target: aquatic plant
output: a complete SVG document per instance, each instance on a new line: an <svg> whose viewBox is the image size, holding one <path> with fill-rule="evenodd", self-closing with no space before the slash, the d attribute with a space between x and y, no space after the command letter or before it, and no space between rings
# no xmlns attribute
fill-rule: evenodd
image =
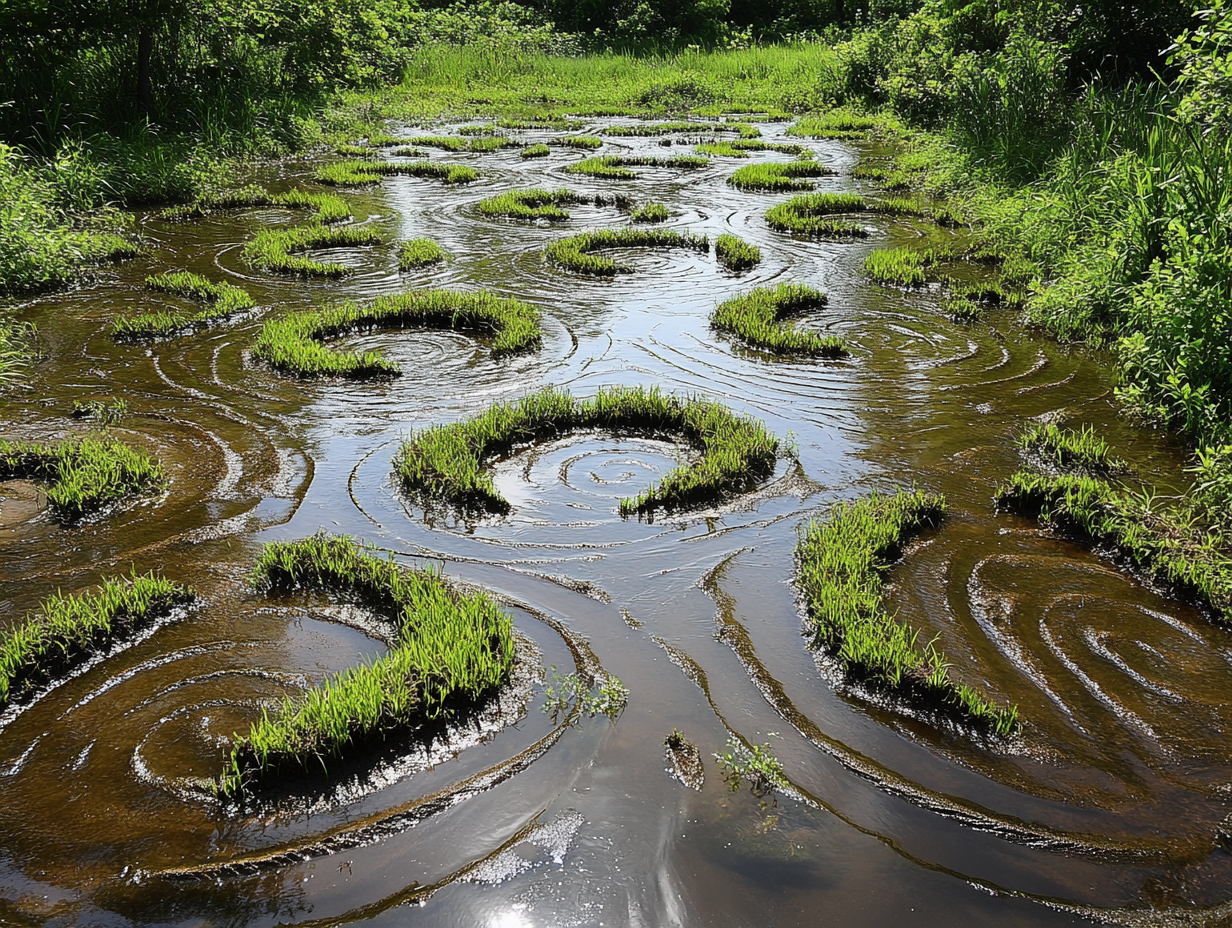
<svg viewBox="0 0 1232 928"><path fill-rule="evenodd" d="M806 180L800 179L833 175L835 172L810 159L786 163L772 162L745 166L737 169L727 180L728 185L744 191L768 191L772 192L810 189L814 186Z"/></svg>
<svg viewBox="0 0 1232 928"><path fill-rule="evenodd" d="M773 289L759 288L721 303L711 314L710 323L714 330L734 335L750 345L777 354L799 354L833 359L849 355L844 340L834 336L825 336L787 326L784 321L792 316L826 306L826 294L805 285L781 284Z"/></svg>
<svg viewBox="0 0 1232 928"><path fill-rule="evenodd" d="M417 238L400 243L398 252L399 270L403 272L411 271L436 264L445 260L447 255L434 240L427 238Z"/></svg>
<svg viewBox="0 0 1232 928"><path fill-rule="evenodd" d="M586 150L595 150L601 147L603 143L602 139L594 136L582 135L577 135L560 138L550 143L572 148Z"/></svg>
<svg viewBox="0 0 1232 928"><path fill-rule="evenodd" d="M383 162L349 161L324 165L318 168L314 176L318 182L335 186L365 186L377 183L384 177L397 175L436 179L450 185L468 183L478 179L479 172L467 165L452 164L424 161L400 162Z"/></svg>
<svg viewBox="0 0 1232 928"><path fill-rule="evenodd" d="M440 290L425 290L380 297L366 307L349 302L321 309L297 311L265 322L253 342L252 357L269 363L273 368L303 378L334 376L357 378L399 375L399 369L376 351L346 352L331 348L325 343L358 331L434 328L471 332L490 337L492 356L499 357L535 349L540 345L539 310L521 301L499 298L488 292L465 293Z"/></svg>
<svg viewBox="0 0 1232 928"><path fill-rule="evenodd" d="M633 270L629 266L616 263L611 259L591 253L600 249L637 247L660 248L686 248L705 253L710 249L708 237L668 230L619 229L591 231L553 242L544 251L549 261L562 268L578 273L596 276L610 276Z"/></svg>
<svg viewBox="0 0 1232 928"><path fill-rule="evenodd" d="M252 577L254 587L270 596L299 592L322 592L372 608L394 623L394 633L386 656L335 675L297 697L287 697L276 711L265 710L246 735L236 738L215 789L220 796L234 800L274 779L325 767L328 759L345 757L377 740L409 732L469 709L507 680L515 655L511 618L484 593L459 593L433 570L410 571L361 551L349 538L321 534L301 541L268 543L257 560Z"/></svg>
<svg viewBox="0 0 1232 928"><path fill-rule="evenodd" d="M476 153L482 153L511 148L522 148L523 142L504 136L494 135L472 139L467 147L469 151Z"/></svg>
<svg viewBox="0 0 1232 928"><path fill-rule="evenodd" d="M500 513L509 511L511 505L497 493L484 464L494 456L506 454L520 446L584 429L602 429L620 434L677 435L702 454L698 463L678 467L652 488L620 502L621 514L650 513L657 509L683 509L724 500L753 487L772 472L779 442L757 421L735 414L717 403L697 398L683 398L662 393L658 388L610 388L587 400L578 400L566 392L549 389L508 404L498 404L475 418L454 424L433 426L417 432L403 443L394 460L394 471L406 490L470 510Z"/></svg>
<svg viewBox="0 0 1232 928"><path fill-rule="evenodd" d="M762 798L787 785L784 769L767 744L761 745L746 745L733 735L728 739L726 752L712 754L719 765L721 775L730 792L737 792L746 782L754 797Z"/></svg>
<svg viewBox="0 0 1232 928"><path fill-rule="evenodd" d="M315 276L335 278L345 276L349 271L345 266L336 262L321 262L311 258L299 257L299 253L318 248L367 246L384 243L381 234L374 229L354 226L329 226L313 224L281 229L262 229L244 245L240 255L252 266L273 273L311 277Z"/></svg>
<svg viewBox="0 0 1232 928"><path fill-rule="evenodd" d="M655 202L651 202L639 207L630 214L631 222L652 224L664 222L670 219L671 214L666 205Z"/></svg>
<svg viewBox="0 0 1232 928"><path fill-rule="evenodd" d="M796 144L767 142L755 139L738 139L740 140L703 142L695 145L695 153L713 156L747 158L752 151L774 151L786 154L811 158L812 152L803 146Z"/></svg>
<svg viewBox="0 0 1232 928"><path fill-rule="evenodd" d="M459 136L467 136L471 137L478 136L486 136L498 134L498 127L493 124L488 124L484 125L468 125L460 127L457 131Z"/></svg>
<svg viewBox="0 0 1232 928"><path fill-rule="evenodd" d="M717 123L676 121L674 122L648 123L636 124L628 126L607 126L600 131L602 135L612 137L650 137L673 134L692 133L703 131L721 131L721 127Z"/></svg>
<svg viewBox="0 0 1232 928"><path fill-rule="evenodd" d="M830 219L832 215L866 211L868 207L863 198L856 194L840 193L814 193L794 197L786 203L776 205L767 211L765 219L768 225L777 231L788 232L813 238L864 238L869 234L862 226L855 223Z"/></svg>
<svg viewBox="0 0 1232 928"><path fill-rule="evenodd" d="M352 216L347 202L334 194L308 193L296 190L281 194L272 194L260 187L251 186L232 190L226 190L202 197L191 204L165 209L159 213L159 218L170 221L183 221L203 218L215 212L247 208L276 207L311 212L311 221L323 224L331 224L347 220Z"/></svg>
<svg viewBox="0 0 1232 928"><path fill-rule="evenodd" d="M1200 602L1222 623L1232 623L1232 559L1221 549L1218 537L1201 531L1177 517L1157 510L1150 500L1116 489L1099 477L1083 474L1046 475L1021 469L995 493L998 508L1030 517L1113 550L1127 563L1150 574L1158 582Z"/></svg>
<svg viewBox="0 0 1232 928"><path fill-rule="evenodd" d="M566 712L570 703L576 700L580 713L591 718L601 713L614 722L628 703L629 691L617 677L607 674L600 683L596 681L588 685L576 672L561 676L553 665L550 669L551 677L545 687L545 700L542 710L555 718Z"/></svg>
<svg viewBox="0 0 1232 928"><path fill-rule="evenodd" d="M883 189L891 191L909 190L912 185L910 175L904 171L892 168L861 164L852 173L853 178L863 180L871 180Z"/></svg>
<svg viewBox="0 0 1232 928"><path fill-rule="evenodd" d="M916 491L887 496L876 494L853 502L835 504L828 521L814 521L801 530L796 549L797 581L805 599L813 646L825 649L851 677L927 708L939 708L1004 735L1017 727L1017 708L997 706L973 688L955 681L945 655L931 641L922 648L918 646L919 633L887 612L882 601L882 578L909 538L921 530L939 524L947 506L943 497Z"/></svg>
<svg viewBox="0 0 1232 928"><path fill-rule="evenodd" d="M684 155L665 157L641 156L613 156L609 155L585 159L564 168L566 173L579 174L601 178L626 180L638 178L638 173L628 169L635 166L644 166L692 170L707 166L707 159L701 157Z"/></svg>
<svg viewBox="0 0 1232 928"><path fill-rule="evenodd" d="M869 205L869 210L883 215L921 217L931 214L915 199L900 197L883 197L875 203Z"/></svg>
<svg viewBox="0 0 1232 928"><path fill-rule="evenodd" d="M903 247L897 248L875 250L866 257L864 264L865 271L874 281L884 284L893 284L908 287L922 286L928 279L927 270L935 266L942 259L942 254L933 248L921 251Z"/></svg>
<svg viewBox="0 0 1232 928"><path fill-rule="evenodd" d="M216 283L187 271L146 277L146 289L182 297L202 305L197 313L185 313L165 311L144 313L114 320L111 332L115 338L132 339L166 337L186 331L202 328L212 323L254 306L253 298L243 289L228 283Z"/></svg>
<svg viewBox="0 0 1232 928"><path fill-rule="evenodd" d="M468 146L467 140L462 138L438 136L419 136L404 140L406 145L420 147L435 148L453 152L460 152L466 150Z"/></svg>
<svg viewBox="0 0 1232 928"><path fill-rule="evenodd" d="M887 122L887 118L861 114L849 111L836 110L828 113L803 117L786 130L786 134L790 136L824 139L844 139L864 136L869 130L885 126Z"/></svg>
<svg viewBox="0 0 1232 928"><path fill-rule="evenodd" d="M523 148L520 156L524 159L528 159L546 157L550 154L550 149L546 144L538 143Z"/></svg>
<svg viewBox="0 0 1232 928"><path fill-rule="evenodd" d="M42 685L110 649L115 643L130 638L194 599L193 590L152 573L104 580L97 590L73 595L56 594L43 601L38 608L24 619L0 632L0 706L28 698Z"/></svg>
<svg viewBox="0 0 1232 928"><path fill-rule="evenodd" d="M28 479L46 483L49 502L60 517L68 521L76 521L109 505L137 497L158 495L167 484L161 466L144 452L111 438L80 438L44 445L26 442L10 442L0 438L0 479Z"/></svg>
<svg viewBox="0 0 1232 928"><path fill-rule="evenodd" d="M129 409L127 401L121 398L113 398L109 401L99 400L75 401L70 415L75 419L91 420L97 423L101 428L106 429L122 420L127 414Z"/></svg>
<svg viewBox="0 0 1232 928"><path fill-rule="evenodd" d="M732 234L724 233L716 238L715 245L715 253L720 264L728 270L737 272L749 269L761 262L761 252L759 248L746 242Z"/></svg>
<svg viewBox="0 0 1232 928"><path fill-rule="evenodd" d="M1127 465L1111 456L1110 446L1105 440L1097 436L1093 427L1087 426L1079 430L1064 428L1055 422L1043 423L1036 422L1029 425L1019 437L1018 443L1023 449L1048 463L1061 468L1076 468L1091 474L1108 474L1124 470Z"/></svg>
<svg viewBox="0 0 1232 928"><path fill-rule="evenodd" d="M478 212L489 218L499 217L522 220L545 219L551 221L563 221L569 219L569 213L562 206L591 202L591 198L562 188L554 191L537 188L511 191L481 200L477 205Z"/></svg>

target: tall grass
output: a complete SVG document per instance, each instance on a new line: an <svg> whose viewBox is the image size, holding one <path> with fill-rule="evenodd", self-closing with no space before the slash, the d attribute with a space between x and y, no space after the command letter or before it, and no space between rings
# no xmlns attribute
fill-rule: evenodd
<svg viewBox="0 0 1232 928"><path fill-rule="evenodd" d="M118 318L113 323L113 337L132 339L164 337L201 328L253 306L255 302L246 291L229 283L215 283L198 275L186 272L147 276L146 289L182 297L203 306L198 312L189 314L172 312L142 313L135 316Z"/></svg>
<svg viewBox="0 0 1232 928"><path fill-rule="evenodd" d="M483 593L458 593L433 571L407 571L359 550L349 538L319 535L302 541L269 543L258 559L253 572L253 585L270 595L320 591L373 608L393 621L396 631L387 656L330 677L298 698L286 697L277 711L265 711L245 736L237 737L216 788L221 796L234 799L289 774L328 769L327 761L352 756L375 741L401 736L474 705L506 680L515 656L511 618Z"/></svg>
<svg viewBox="0 0 1232 928"><path fill-rule="evenodd" d="M559 267L581 274L610 277L619 273L630 272L633 268L592 252L603 249L639 247L644 248L683 248L705 253L709 252L709 238L670 230L620 229L591 231L553 242L545 250L546 258Z"/></svg>
<svg viewBox="0 0 1232 928"><path fill-rule="evenodd" d="M430 290L385 296L364 307L349 302L318 310L303 310L266 321L253 343L252 357L268 362L275 369L303 378L334 376L361 378L398 375L400 371L377 351L345 352L330 348L326 343L356 332L413 328L435 328L474 332L490 337L493 357L501 357L538 348L541 342L539 310L521 301L500 298L486 292L468 293Z"/></svg>
<svg viewBox="0 0 1232 928"><path fill-rule="evenodd" d="M926 283L929 278L928 271L941 260L943 254L933 249L919 251L909 248L900 247L891 249L879 249L869 254L864 263L864 268L869 277L878 283L899 285L906 287L918 287Z"/></svg>
<svg viewBox="0 0 1232 928"><path fill-rule="evenodd" d="M108 506L136 497L158 495L167 484L160 464L141 451L112 438L79 438L46 445L0 440L0 479L30 479L46 483L49 503L60 517L68 521L77 521Z"/></svg>
<svg viewBox="0 0 1232 928"><path fill-rule="evenodd" d="M913 490L886 497L875 495L850 503L836 503L827 522L814 521L801 531L796 550L797 580L805 600L814 646L826 649L852 677L929 709L939 709L1004 735L1017 728L1017 708L997 706L973 688L954 679L949 662L933 642L918 646L919 632L888 613L883 604L882 578L908 539L920 531L939 524L946 510L945 498Z"/></svg>
<svg viewBox="0 0 1232 928"><path fill-rule="evenodd" d="M352 226L330 226L319 224L310 224L286 229L262 229L244 245L240 255L252 266L272 273L308 277L341 278L349 273L348 267L336 262L322 262L315 259L299 256L303 252L320 248L369 246L383 243L383 238L377 230Z"/></svg>
<svg viewBox="0 0 1232 928"><path fill-rule="evenodd" d="M790 317L826 306L828 301L825 294L805 285L780 284L775 289L759 288L719 304L711 315L710 324L715 330L736 336L749 345L780 355L796 354L834 359L850 354L842 339L790 327L784 323Z"/></svg>
<svg viewBox="0 0 1232 928"><path fill-rule="evenodd" d="M685 509L722 500L750 489L772 472L779 443L759 422L734 414L715 402L666 395L655 388L615 388L601 391L592 399L579 401L564 391L546 390L513 403L496 405L476 418L450 425L436 426L414 433L401 447L394 460L395 472L406 490L468 510L502 513L511 507L496 491L484 466L492 457L509 453L521 446L581 430L598 429L624 434L678 436L702 453L699 462L675 469L653 487L620 503L621 514L650 513L657 509Z"/></svg>
<svg viewBox="0 0 1232 928"><path fill-rule="evenodd" d="M130 578L105 579L98 590L74 595L54 594L24 619L0 633L0 706L27 698L40 686L144 629L194 598L192 590L155 574L139 575L135 574Z"/></svg>

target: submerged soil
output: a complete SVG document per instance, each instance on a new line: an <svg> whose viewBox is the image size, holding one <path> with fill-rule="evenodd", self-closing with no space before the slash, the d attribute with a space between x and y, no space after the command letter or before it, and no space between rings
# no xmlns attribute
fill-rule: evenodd
<svg viewBox="0 0 1232 928"><path fill-rule="evenodd" d="M292 213L260 208L178 225L138 215L153 252L77 290L20 305L17 318L38 325L47 355L23 389L0 400L0 434L51 440L83 429L69 417L74 401L123 397L131 410L112 432L158 456L172 481L166 495L71 529L57 522L32 484L0 482L0 622L15 622L53 590L78 591L106 574L157 569L196 588L202 600L187 617L110 656L0 719L0 919L58 924L773 925L896 925L1218 922L1232 893L1232 859L1216 835L1232 800L1232 639L1193 608L1151 589L1092 552L992 507L993 489L1022 463L1013 439L1029 419L1064 412L1074 426L1093 425L1144 482L1170 494L1183 485L1179 451L1118 414L1107 359L1034 336L1006 312L972 325L949 321L936 291L883 289L864 279L862 260L876 246L942 244L953 236L922 221L864 216L871 238L857 243L804 242L768 230L762 213L787 196L735 191L723 181L742 161L718 158L700 172L647 169L637 182L604 182L562 173L585 154L557 148L529 163L516 150L431 157L479 167L482 179L462 189L404 176L347 196L358 219L394 239L435 238L452 257L437 267L399 276L395 246L322 251L354 271L340 282L264 277L242 264L239 248L257 229L302 221ZM328 789L225 810L201 786L263 707L384 649L325 605L265 600L244 584L260 543L339 531L501 594L543 667L619 676L632 693L620 720L548 717L533 702L465 721L431 744L389 745L378 759L331 772ZM581 433L499 461L495 486L514 506L509 518L472 521L405 501L390 474L400 438L550 385L584 396L615 384L648 385L717 399L799 445L762 490L720 510L622 521L617 505L675 466L685 450L669 442ZM890 605L947 651L958 675L1022 710L1022 734L990 742L868 700L806 649L791 581L797 528L838 500L914 484L950 500L946 524L916 541L891 575ZM350 338L348 345L383 348L403 374L385 382L296 382L249 362L245 350L264 316L283 309L431 286L489 290L535 303L544 312L544 349L502 361L462 333L406 331ZM544 245L582 229L627 224L615 207L574 206L570 222L552 226L483 219L474 207L482 197L533 185L665 202L674 229L712 236L732 231L763 249L761 266L737 276L689 250L631 252L635 272L606 281L569 275L544 261ZM831 298L799 324L849 340L851 359L779 361L709 332L711 308L744 289L805 282ZM206 332L144 346L115 344L108 331L115 316L176 303L141 287L147 273L184 269L248 288L258 308ZM792 785L774 804L730 792L715 774L696 792L665 772L663 737L684 730L708 767L731 735L772 748ZM851 179L859 148L822 140L809 144L837 176L819 179L817 190L876 192ZM276 190L312 187L306 162L251 178ZM612 139L601 153L665 154L657 139Z"/></svg>

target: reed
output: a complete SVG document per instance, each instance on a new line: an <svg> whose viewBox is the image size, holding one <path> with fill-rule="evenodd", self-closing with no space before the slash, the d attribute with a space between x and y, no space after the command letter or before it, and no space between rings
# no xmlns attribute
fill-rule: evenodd
<svg viewBox="0 0 1232 928"><path fill-rule="evenodd" d="M813 521L801 531L795 554L798 584L804 596L814 647L825 649L852 678L928 709L938 709L1000 734L1010 734L1018 726L1017 707L999 707L971 687L955 680L945 656L932 641L920 648L919 632L890 614L883 605L882 578L911 536L942 521L946 508L945 498L916 490L887 497L876 494L854 502L835 504L828 521Z"/></svg>
<svg viewBox="0 0 1232 928"><path fill-rule="evenodd" d="M331 226L312 224L284 229L263 229L242 248L241 255L251 266L273 273L307 277L341 278L350 272L345 266L336 262L323 262L300 256L303 252L318 248L367 246L384 243L381 234L373 229L350 226Z"/></svg>
<svg viewBox="0 0 1232 928"><path fill-rule="evenodd" d="M0 706L29 699L40 687L110 649L117 643L131 638L194 599L193 590L154 574L104 579L98 590L72 595L54 594L23 620L0 632Z"/></svg>
<svg viewBox="0 0 1232 928"><path fill-rule="evenodd" d="M835 172L810 159L786 163L767 163L744 166L736 170L727 180L728 185L744 191L761 191L776 192L812 189L813 184L804 179L833 175Z"/></svg>
<svg viewBox="0 0 1232 928"><path fill-rule="evenodd" d="M502 357L539 348L541 341L539 310L521 301L500 298L486 292L466 293L438 290L429 290L379 297L367 307L348 302L318 310L303 310L266 321L253 343L252 357L269 363L273 368L301 378L344 377L360 379L382 376L398 376L400 371L377 351L346 352L335 350L326 343L359 331L431 328L472 332L489 338L493 357Z"/></svg>
<svg viewBox="0 0 1232 928"><path fill-rule="evenodd" d="M805 285L780 284L775 289L759 288L719 304L710 317L711 327L717 331L733 335L750 345L780 355L795 354L834 359L848 356L849 352L842 339L790 327L784 322L796 315L826 306L828 301L825 294Z"/></svg>
<svg viewBox="0 0 1232 928"><path fill-rule="evenodd" d="M433 570L410 571L361 551L349 538L321 534L307 540L269 543L257 560L252 577L255 588L271 596L296 592L323 593L372 608L391 621L395 630L386 656L330 677L298 697L286 697L277 711L264 711L246 735L235 737L229 758L215 785L218 795L234 800L290 775L327 770L326 761L346 758L377 741L403 736L468 710L506 681L515 657L511 618L484 593L460 593Z"/></svg>
<svg viewBox="0 0 1232 928"><path fill-rule="evenodd" d="M693 170L705 167L708 159L695 156L680 155L667 157L641 156L603 156L586 159L565 167L566 173L590 176L606 179L628 180L637 178L640 174L628 168L639 166Z"/></svg>
<svg viewBox="0 0 1232 928"><path fill-rule="evenodd" d="M216 283L187 271L146 277L146 289L178 296L198 304L202 307L195 313L157 312L116 319L112 327L112 336L121 339L145 339L166 337L207 327L210 323L224 319L236 313L254 307L254 301L246 291L229 283Z"/></svg>
<svg viewBox="0 0 1232 928"><path fill-rule="evenodd" d="M865 238L869 234L864 227L855 223L831 219L834 215L866 211L868 207L863 198L856 194L838 193L816 193L793 197L789 202L773 206L766 214L767 225L776 230L819 239Z"/></svg>
<svg viewBox="0 0 1232 928"><path fill-rule="evenodd" d="M449 185L469 183L479 178L479 172L466 165L437 163L428 161L392 162L345 161L328 164L318 168L314 176L318 182L333 186L367 186L379 183L382 177L400 175L440 180Z"/></svg>
<svg viewBox="0 0 1232 928"><path fill-rule="evenodd" d="M494 456L507 454L521 446L582 430L597 429L623 434L678 436L702 454L698 462L672 471L657 485L619 504L622 515L652 513L657 509L680 510L721 501L748 490L772 473L779 442L758 421L736 415L720 404L698 398L683 398L640 387L603 389L592 399L579 401L566 392L550 389L507 404L498 404L471 420L419 430L403 443L394 460L395 473L405 489L423 497L478 512L505 513L511 505L497 493L484 464Z"/></svg>
<svg viewBox="0 0 1232 928"><path fill-rule="evenodd" d="M759 248L748 243L734 235L725 233L717 237L715 243L715 253L720 264L729 271L738 272L750 269L761 262L761 252Z"/></svg>
<svg viewBox="0 0 1232 928"><path fill-rule="evenodd" d="M525 190L511 191L481 200L476 206L480 214L488 218L504 218L528 221L542 219L550 221L564 221L569 219L569 213L561 207L590 202L591 198L562 188L554 191L536 188Z"/></svg>
<svg viewBox="0 0 1232 928"><path fill-rule="evenodd" d="M71 439L47 445L0 440L0 479L32 479L46 484L49 503L60 518L73 523L104 508L133 498L158 495L167 484L161 466L144 452L111 438Z"/></svg>
<svg viewBox="0 0 1232 928"><path fill-rule="evenodd" d="M650 202L632 211L630 218L632 222L637 223L655 224L668 221L672 216L666 205L655 202Z"/></svg>
<svg viewBox="0 0 1232 928"><path fill-rule="evenodd" d="M650 248L685 248L704 253L709 251L708 237L668 230L629 229L591 231L553 242L545 250L546 258L557 266L580 274L609 277L632 271L631 267L592 253L600 249L637 247Z"/></svg>
<svg viewBox="0 0 1232 928"><path fill-rule="evenodd" d="M434 241L428 238L417 238L400 243L398 252L399 270L405 272L416 270L443 262L447 256L443 249Z"/></svg>

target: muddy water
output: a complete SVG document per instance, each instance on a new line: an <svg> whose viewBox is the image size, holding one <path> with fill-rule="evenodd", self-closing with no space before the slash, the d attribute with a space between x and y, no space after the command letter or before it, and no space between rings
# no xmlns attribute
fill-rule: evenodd
<svg viewBox="0 0 1232 928"><path fill-rule="evenodd" d="M1101 431L1144 481L1171 493L1182 483L1179 452L1118 417L1106 360L1032 336L1005 314L968 326L945 319L935 293L881 289L862 279L861 260L873 247L945 238L924 223L868 218L872 237L856 245L799 242L767 230L761 214L779 198L727 188L728 159L693 174L651 170L633 184L599 183L561 173L580 154L554 149L550 157L523 163L517 151L432 157L472 162L484 176L465 190L405 177L348 196L357 218L394 238L432 236L453 256L443 267L399 277L393 247L329 252L355 272L340 282L289 281L252 274L238 250L256 228L297 221L279 210L246 211L180 226L138 216L154 252L79 289L18 307L43 333L46 356L26 388L0 401L5 436L50 439L83 429L67 416L74 400L123 396L131 409L114 433L157 454L172 477L167 495L78 528L59 525L30 485L0 484L0 621L14 622L52 590L78 591L106 573L156 568L195 586L201 602L187 614L0 718L0 918L60 924L817 925L1065 924L1217 920L1232 891L1232 860L1215 839L1232 793L1229 749L1231 641L1192 608L1160 595L1101 558L991 507L993 488L1021 463L1012 440L1027 419L1062 412ZM427 745L397 744L242 812L221 810L202 789L235 732L268 705L384 648L326 600L266 601L243 582L260 543L322 530L354 534L412 566L430 563L503 596L515 620L527 669L503 697ZM509 518L475 523L409 504L390 481L390 459L403 435L551 384L584 396L610 384L647 384L712 397L759 418L799 447L761 491L720 510L642 521L620 519L616 504L677 464L682 450L666 443L591 434L543 445L497 464L496 485L515 505ZM947 494L952 511L943 528L918 540L892 574L892 606L944 645L961 676L1022 709L1024 732L1009 743L984 743L836 686L837 674L805 650L791 580L796 528L837 500L913 484ZM341 298L365 299L414 286L487 288L536 303L545 313L544 349L513 361L493 361L482 344L456 333L398 332L353 340L385 349L404 375L385 383L296 383L249 363L244 350L266 313ZM497 191L533 185L656 198L677 213L668 226L713 235L731 230L762 247L764 263L739 277L692 251L633 254L636 272L607 281L573 277L544 264L543 244L579 228L624 225L614 208L579 207L564 227L481 220L473 204ZM801 323L843 335L855 348L846 362L775 361L711 334L705 319L715 303L744 288L804 282L829 292L831 305ZM144 347L112 343L110 320L164 300L140 289L146 273L183 268L246 286L259 308L205 333ZM545 716L536 668L605 668L632 690L619 721ZM774 803L727 791L710 756L732 736L772 747L793 786ZM708 776L698 792L669 775L661 741L676 727L700 748ZM817 157L840 173L818 189L851 190L856 149L817 141ZM306 163L253 178L276 189L311 186ZM663 153L656 140L612 140L605 148Z"/></svg>

